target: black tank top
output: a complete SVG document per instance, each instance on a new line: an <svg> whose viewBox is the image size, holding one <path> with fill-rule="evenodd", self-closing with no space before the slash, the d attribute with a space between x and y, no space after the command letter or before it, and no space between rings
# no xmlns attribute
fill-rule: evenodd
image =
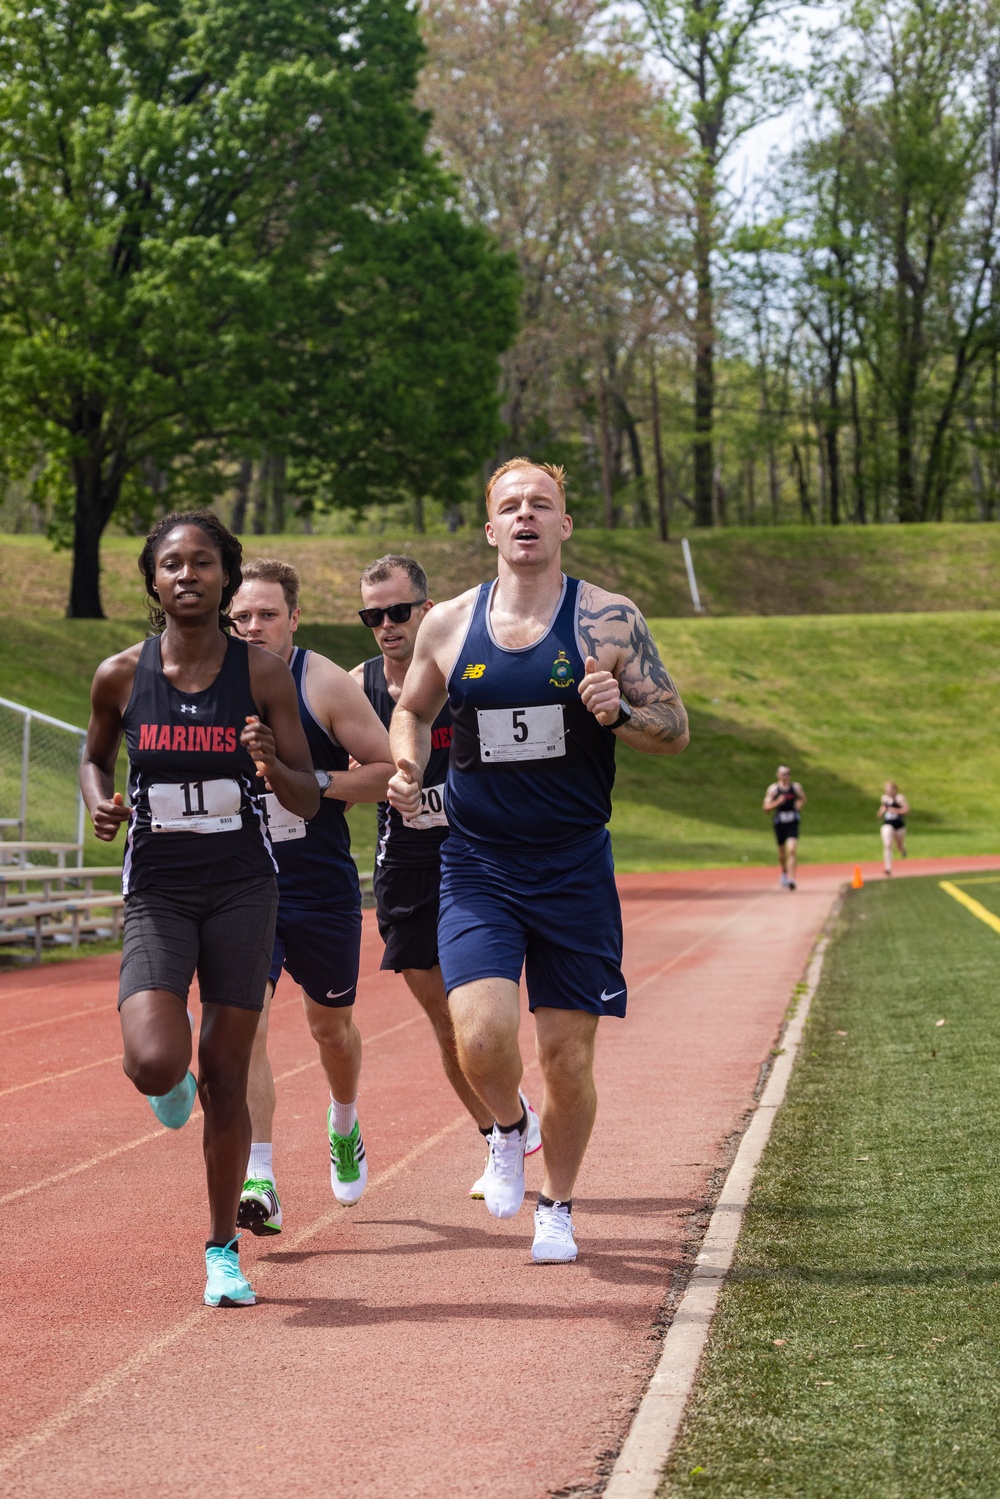
<svg viewBox="0 0 1000 1499"><path fill-rule="evenodd" d="M273 793L265 793L258 779L266 819L278 867L278 887L281 900L322 905L345 899L355 903L361 899L357 868L350 851L350 834L342 800L322 796L317 814L307 822L282 807ZM297 689L300 714L314 768L335 772L348 770L349 753L332 737L314 713L306 691L306 674L310 652L295 647L289 664Z"/></svg>
<svg viewBox="0 0 1000 1499"><path fill-rule="evenodd" d="M445 705L432 726L432 750L425 772L421 812L414 823L405 823L399 813L386 801L378 803L378 844L375 861L380 865L412 866L435 860L439 849L449 834L443 799L452 739L452 720L449 706ZM388 729L395 705L386 684L383 659L380 655L364 662L363 683L365 693L383 724Z"/></svg>
<svg viewBox="0 0 1000 1499"><path fill-rule="evenodd" d="M143 642L123 723L130 764L129 795L132 809L123 865L123 892L221 883L275 874L275 864L260 809L253 795L255 765L239 738L248 715L260 715L250 689L248 646L238 638L228 637L226 653L215 681L200 693L183 693L169 681L162 671L159 635Z"/></svg>
<svg viewBox="0 0 1000 1499"><path fill-rule="evenodd" d="M778 806L774 810L773 819L776 824L780 823L785 824L797 819L799 815L796 808L797 793L793 785L786 789L781 788L780 783L777 788L777 794L781 799Z"/></svg>

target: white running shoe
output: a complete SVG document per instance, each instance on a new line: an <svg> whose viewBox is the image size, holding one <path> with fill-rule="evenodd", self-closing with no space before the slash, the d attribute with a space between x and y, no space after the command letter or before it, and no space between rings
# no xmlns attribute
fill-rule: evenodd
<svg viewBox="0 0 1000 1499"><path fill-rule="evenodd" d="M469 1198L476 1200L483 1200L485 1193L485 1184L486 1176L485 1172L474 1182L469 1190ZM488 1167L490 1157L488 1144L487 1149L487 1159L486 1163Z"/></svg>
<svg viewBox="0 0 1000 1499"><path fill-rule="evenodd" d="M523 1201L525 1187L524 1176L524 1160L527 1131L514 1130L506 1134L495 1123L490 1142L490 1151L483 1179L483 1195L488 1210L492 1216L503 1219L515 1216Z"/></svg>
<svg viewBox="0 0 1000 1499"><path fill-rule="evenodd" d="M542 1140L539 1117L524 1093L519 1091L519 1097L527 1115L528 1125L525 1149L525 1157L530 1156L542 1149Z"/></svg>
<svg viewBox="0 0 1000 1499"><path fill-rule="evenodd" d="M533 1262L541 1264L568 1263L577 1260L578 1249L575 1239L571 1213L563 1204L558 1202L550 1206L538 1204L534 1215L535 1231L531 1254Z"/></svg>

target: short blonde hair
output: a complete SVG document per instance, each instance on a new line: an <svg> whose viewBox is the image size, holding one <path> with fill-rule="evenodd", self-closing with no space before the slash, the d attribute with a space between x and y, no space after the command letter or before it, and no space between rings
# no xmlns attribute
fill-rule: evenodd
<svg viewBox="0 0 1000 1499"><path fill-rule="evenodd" d="M562 501L565 507L566 495L565 471L564 466L535 461L525 457L515 457L502 464L491 476L487 483L485 496L488 510L495 486L500 479L508 473L522 469L536 469L548 475L556 485Z"/></svg>

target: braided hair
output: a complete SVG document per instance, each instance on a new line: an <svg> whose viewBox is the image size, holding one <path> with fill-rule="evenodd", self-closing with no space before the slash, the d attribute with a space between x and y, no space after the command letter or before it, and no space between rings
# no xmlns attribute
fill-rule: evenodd
<svg viewBox="0 0 1000 1499"><path fill-rule="evenodd" d="M154 585L156 557L164 537L176 527L186 525L194 526L201 530L219 553L223 569L229 578L223 588L219 617L220 628L226 629L232 626L226 610L242 583L242 546L239 540L211 510L201 510L189 512L172 512L158 521L148 534L138 560L138 567L145 581L150 627L154 633L161 633L167 620Z"/></svg>

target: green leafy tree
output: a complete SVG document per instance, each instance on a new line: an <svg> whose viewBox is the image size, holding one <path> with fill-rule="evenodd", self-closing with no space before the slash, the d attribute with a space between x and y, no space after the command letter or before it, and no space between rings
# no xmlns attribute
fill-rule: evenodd
<svg viewBox="0 0 1000 1499"><path fill-rule="evenodd" d="M399 204L441 200L446 186L424 147L426 121L411 102L423 48L406 0L349 0L335 9L313 0L170 0L142 7L123 1L43 0L30 8L0 0L0 417L20 438L62 461L72 477L74 557L69 614L100 616L99 542L128 480L146 467L205 466L219 453L245 450L275 437L273 419L315 334L313 282L320 283L358 224L399 215Z"/></svg>

